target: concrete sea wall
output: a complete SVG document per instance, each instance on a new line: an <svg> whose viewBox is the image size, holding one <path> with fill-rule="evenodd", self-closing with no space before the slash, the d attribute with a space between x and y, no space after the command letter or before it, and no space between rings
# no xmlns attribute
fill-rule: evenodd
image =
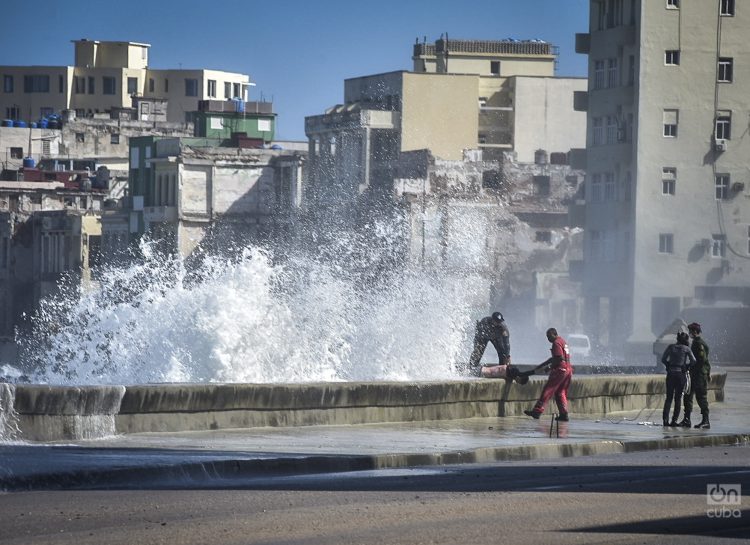
<svg viewBox="0 0 750 545"><path fill-rule="evenodd" d="M514 416L531 407L540 394L544 383L544 377L536 377L523 386L497 379L411 383L399 382L277 384L164 384L121 386L74 386L15 385L14 414L19 439L42 441L100 437L120 433L181 431L275 426L335 425L455 419L477 417ZM569 391L572 413L598 415L619 411L661 407L664 401L665 385L664 375L576 375ZM723 401L726 373L717 373L712 376L709 393L709 402Z"/></svg>

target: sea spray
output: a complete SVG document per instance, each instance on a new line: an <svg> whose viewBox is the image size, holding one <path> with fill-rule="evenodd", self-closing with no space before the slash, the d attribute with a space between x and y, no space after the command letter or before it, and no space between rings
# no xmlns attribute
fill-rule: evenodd
<svg viewBox="0 0 750 545"><path fill-rule="evenodd" d="M60 384L126 384L152 382L293 382L371 380L433 380L457 377L456 366L467 357L476 301L487 297L487 282L470 271L448 272L400 263L401 241L388 229L375 225L366 238L330 236L316 253L250 245L228 254L207 255L188 266L184 260L155 251L153 244L142 243L142 259L130 266L112 267L100 274L96 288L66 287L44 301L33 319L33 332L24 340L23 367L36 370L35 381Z"/></svg>
<svg viewBox="0 0 750 545"><path fill-rule="evenodd" d="M7 441L12 441L17 439L20 433L18 425L18 415L15 409L14 403L15 399L15 385L0 381L0 442Z"/></svg>

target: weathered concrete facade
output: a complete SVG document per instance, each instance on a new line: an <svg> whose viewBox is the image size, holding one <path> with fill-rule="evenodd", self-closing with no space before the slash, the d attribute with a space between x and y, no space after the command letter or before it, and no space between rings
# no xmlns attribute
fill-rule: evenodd
<svg viewBox="0 0 750 545"><path fill-rule="evenodd" d="M577 35L577 52L589 54L589 93L579 96L579 106L588 110L588 136L585 288L590 322L588 330L614 349L650 355L652 341L677 315L702 323L712 351L718 358L733 360L744 357L737 341L750 317L750 192L747 172L750 143L743 122L750 114L746 79L750 70L741 60L746 50L744 32L750 22L750 13L736 2L653 2L643 0L632 3L591 1L589 33Z"/></svg>
<svg viewBox="0 0 750 545"><path fill-rule="evenodd" d="M186 257L200 245L219 248L228 243L240 243L287 230L291 218L301 203L303 152L218 147L219 142L205 139L191 139L142 137L131 140L130 167L130 198L122 209L105 214L103 218L103 250L109 256L115 256L145 233L150 233L157 239L163 239L169 249Z"/></svg>
<svg viewBox="0 0 750 545"><path fill-rule="evenodd" d="M30 314L36 307L41 297L53 291L56 284L63 274L75 274L85 281L91 279L90 268L98 253L100 230L99 219L107 193L100 192L65 190L60 182L0 182L0 284L0 298L3 302L0 318L0 341L12 342L14 327L20 324L22 313Z"/></svg>

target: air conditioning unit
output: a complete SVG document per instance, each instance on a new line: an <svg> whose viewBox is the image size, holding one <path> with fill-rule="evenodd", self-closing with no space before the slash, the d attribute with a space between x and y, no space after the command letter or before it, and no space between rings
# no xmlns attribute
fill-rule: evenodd
<svg viewBox="0 0 750 545"><path fill-rule="evenodd" d="M714 142L714 147L715 151L717 151L721 152L726 151L727 147L727 143L726 139L715 139Z"/></svg>
<svg viewBox="0 0 750 545"><path fill-rule="evenodd" d="M744 190L745 188L745 183L741 182L735 182L732 184L732 188L735 192L739 192Z"/></svg>

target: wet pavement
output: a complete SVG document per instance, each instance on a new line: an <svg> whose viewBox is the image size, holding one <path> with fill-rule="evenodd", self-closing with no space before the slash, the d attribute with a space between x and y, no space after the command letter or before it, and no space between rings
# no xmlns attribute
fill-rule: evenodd
<svg viewBox="0 0 750 545"><path fill-rule="evenodd" d="M726 367L728 373L724 402L711 405L711 429L662 428L660 408L595 417L590 415L571 415L571 422L556 424L549 413L537 421L528 417L478 418L460 420L368 425L262 428L172 433L142 433L75 442L36 444L17 442L0 442L0 487L7 490L90 487L141 487L158 481L172 484L259 475L328 472L492 461L497 460L546 458L660 449L747 443L750 439L750 366Z"/></svg>

